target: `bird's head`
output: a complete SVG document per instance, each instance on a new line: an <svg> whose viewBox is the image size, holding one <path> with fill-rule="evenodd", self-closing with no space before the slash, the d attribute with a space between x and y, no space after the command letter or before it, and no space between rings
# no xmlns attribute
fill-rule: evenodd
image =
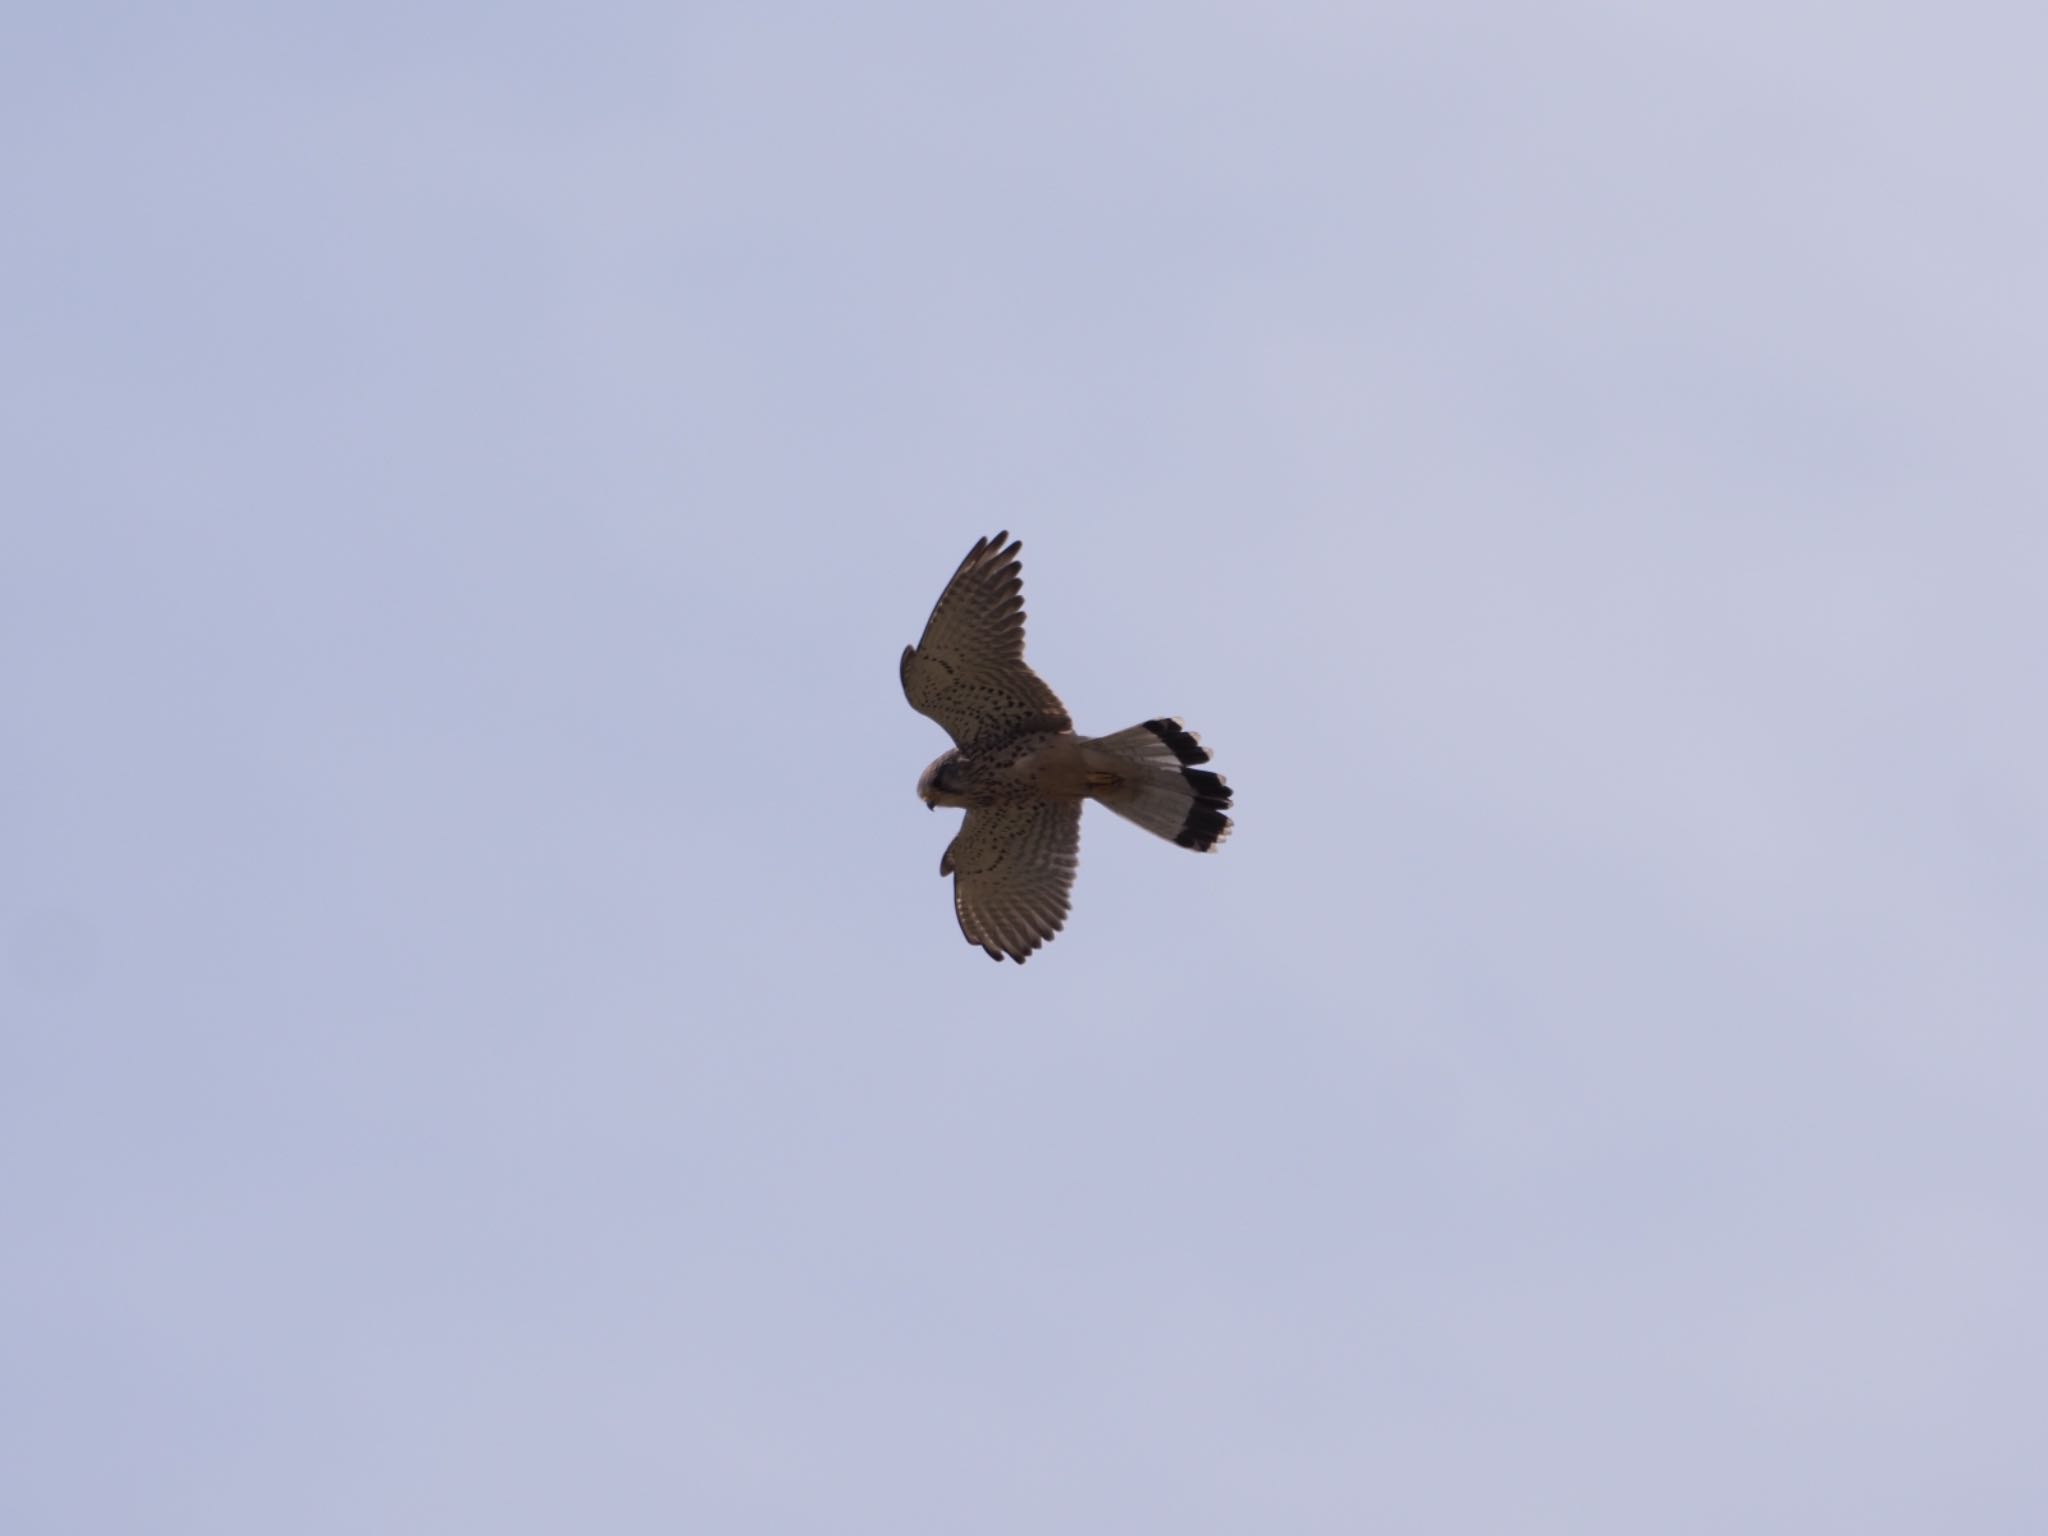
<svg viewBox="0 0 2048 1536"><path fill-rule="evenodd" d="M954 748L933 761L921 774L917 787L917 795L931 810L942 806L965 807L968 803L962 791L960 752Z"/></svg>

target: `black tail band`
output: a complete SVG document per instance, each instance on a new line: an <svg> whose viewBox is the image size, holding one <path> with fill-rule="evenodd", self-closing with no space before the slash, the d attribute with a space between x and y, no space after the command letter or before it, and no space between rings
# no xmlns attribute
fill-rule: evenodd
<svg viewBox="0 0 2048 1536"><path fill-rule="evenodd" d="M1182 764L1193 765L1210 761L1210 755L1193 736L1172 719L1156 719L1143 722L1143 728L1151 731L1167 744Z"/></svg>

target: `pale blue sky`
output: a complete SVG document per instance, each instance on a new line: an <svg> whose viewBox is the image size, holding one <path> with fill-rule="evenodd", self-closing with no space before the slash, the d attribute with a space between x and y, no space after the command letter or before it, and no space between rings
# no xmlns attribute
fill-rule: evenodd
<svg viewBox="0 0 2048 1536"><path fill-rule="evenodd" d="M0 1530L34 1532L946 1532L2032 1533L2046 1528L2048 925L2048 363L2045 22L2024 6L1480 4L277 7L42 7L0 49L0 1019ZM962 942L936 864L955 822L912 796L944 737L901 701L894 667L962 552L999 526L1024 538L1032 659L1090 732L1183 713L1239 791L1237 835L1201 860L1091 811L1069 930L1021 970Z"/></svg>

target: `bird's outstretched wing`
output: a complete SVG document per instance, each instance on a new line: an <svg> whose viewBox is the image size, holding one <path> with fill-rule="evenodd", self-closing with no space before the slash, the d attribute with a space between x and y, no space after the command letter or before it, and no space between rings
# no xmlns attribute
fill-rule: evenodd
<svg viewBox="0 0 2048 1536"><path fill-rule="evenodd" d="M1019 963L1062 929L1069 907L1069 897L1077 869L1081 801L1049 801L969 809L955 840L941 860L941 874L954 874L956 912L964 937L999 962L1005 955Z"/></svg>
<svg viewBox="0 0 2048 1536"><path fill-rule="evenodd" d="M954 574L934 609L919 643L904 650L899 669L904 690L911 707L940 723L963 751L1003 741L1028 731L1070 731L1072 721L1053 691L1024 663L1024 614L1021 592L1020 544L1000 532L992 539L979 539Z"/></svg>

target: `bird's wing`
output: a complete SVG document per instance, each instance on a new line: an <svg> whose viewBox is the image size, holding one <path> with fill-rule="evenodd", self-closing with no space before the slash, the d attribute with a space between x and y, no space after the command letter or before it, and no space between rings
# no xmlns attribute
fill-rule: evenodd
<svg viewBox="0 0 2048 1536"><path fill-rule="evenodd" d="M1072 721L1053 691L1024 663L1024 614L1021 592L1020 542L1005 543L1006 533L979 540L962 562L936 604L920 641L904 650L900 666L902 685L911 707L941 724L963 750L1006 740L1026 731L1070 731Z"/></svg>
<svg viewBox="0 0 2048 1536"><path fill-rule="evenodd" d="M954 874L956 913L964 936L998 962L1006 955L1019 963L1063 928L1077 867L1081 802L1046 800L1020 805L968 809L959 834L941 860L941 874Z"/></svg>

